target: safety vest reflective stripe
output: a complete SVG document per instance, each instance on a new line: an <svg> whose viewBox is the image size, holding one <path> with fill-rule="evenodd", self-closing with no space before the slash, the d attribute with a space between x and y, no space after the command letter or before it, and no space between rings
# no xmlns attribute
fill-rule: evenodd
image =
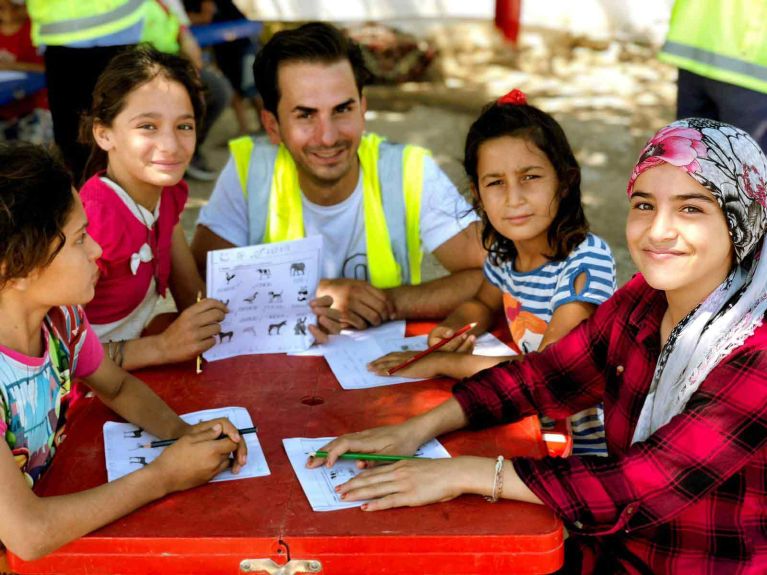
<svg viewBox="0 0 767 575"><path fill-rule="evenodd" d="M676 0L674 4L666 42L659 55L659 59L700 76L741 87L767 93L767 3L763 0Z"/></svg>
<svg viewBox="0 0 767 575"><path fill-rule="evenodd" d="M269 243L299 239L304 237L302 206L297 170L294 160L286 148L281 144L278 149L274 166L264 238L264 243Z"/></svg>
<svg viewBox="0 0 767 575"><path fill-rule="evenodd" d="M667 41L663 47L663 51L667 54L677 56L698 62L704 65L739 74L743 74L767 82L767 66L763 66L713 52L700 48L686 45L671 41Z"/></svg>
<svg viewBox="0 0 767 575"><path fill-rule="evenodd" d="M77 32L111 23L115 23L124 18L129 16L134 15L134 21L138 21L142 15L139 10L143 5L145 0L128 0L126 3L109 12L49 23L40 25L39 30L39 35L48 35L65 34L73 32Z"/></svg>
<svg viewBox="0 0 767 575"><path fill-rule="evenodd" d="M374 134L367 134L361 139L358 154L363 174L363 209L370 279L373 286L381 288L394 287L402 284L402 271L394 255L383 203L380 178L378 173L380 144L384 139ZM294 161L285 147L280 144L274 162L268 209L263 237L265 243L298 239L304 236L302 207L297 168ZM423 255L420 243L420 214L423 177L424 158L430 153L426 150L415 146L405 146L402 155L402 180L401 187L405 212L405 230L410 283L414 285L421 282L421 264ZM246 137L229 142L237 175L247 204L249 195L248 189L249 169L254 147L253 139Z"/></svg>

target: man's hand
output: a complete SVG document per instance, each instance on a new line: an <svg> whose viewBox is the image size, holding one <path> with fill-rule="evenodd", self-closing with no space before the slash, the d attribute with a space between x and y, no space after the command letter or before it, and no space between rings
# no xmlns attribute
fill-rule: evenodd
<svg viewBox="0 0 767 575"><path fill-rule="evenodd" d="M315 339L319 343L327 343L329 334L339 334L342 328L340 312L336 309L332 308L333 302L332 297L325 295L309 302L313 313L317 316L317 325L310 325L309 329Z"/></svg>
<svg viewBox="0 0 767 575"><path fill-rule="evenodd" d="M396 319L396 310L393 301L385 291L378 289L363 281L340 278L342 279L321 280L318 290L318 295L328 295L333 298L334 306L340 313L340 322L343 327L353 327L357 329L364 329L369 326L377 326L384 322Z"/></svg>

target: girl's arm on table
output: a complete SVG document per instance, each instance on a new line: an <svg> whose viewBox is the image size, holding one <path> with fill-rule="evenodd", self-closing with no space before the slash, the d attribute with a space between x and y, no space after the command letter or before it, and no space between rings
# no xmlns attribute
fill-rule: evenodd
<svg viewBox="0 0 767 575"><path fill-rule="evenodd" d="M209 428L186 436L169 447L152 463L120 479L88 490L56 497L38 497L30 488L5 441L0 442L0 500L3 511L3 519L0 523L0 541L10 550L26 561L37 559L65 544L117 519L150 502L172 492L189 488L206 482L229 465L228 453L235 447L230 440L216 440L222 428L217 424Z"/></svg>
<svg viewBox="0 0 767 575"><path fill-rule="evenodd" d="M496 459L470 456L460 456L448 459L403 460L390 465L379 466L366 471L340 486L338 490L343 501L372 500L361 507L365 512L405 506L417 506L446 501L463 494L475 494L491 497L496 479ZM502 480L497 481L503 488L495 494L503 498L541 504L542 500L522 482L510 461L502 461Z"/></svg>
<svg viewBox="0 0 767 575"><path fill-rule="evenodd" d="M453 398L424 413L411 418L399 424L385 426L340 436L322 448L328 455L327 459L317 458L309 458L308 467L318 467L324 463L329 467L333 466L341 454L348 452L377 453L399 455L411 455L425 442L440 435L465 427L468 420L457 401ZM358 466L363 466L364 462L359 462Z"/></svg>
<svg viewBox="0 0 767 575"><path fill-rule="evenodd" d="M123 345L121 366L128 370L188 360L211 348L215 343L215 337L220 331L220 324L228 310L224 304L215 299L207 298L197 301L197 295L205 293L205 285L199 276L195 263L180 223L174 227L172 239L172 260L169 287L181 314L160 334L129 340Z"/></svg>
<svg viewBox="0 0 767 575"><path fill-rule="evenodd" d="M554 312L545 332L537 351L541 351L567 334L582 321L589 318L594 312L597 306L590 303L577 301L561 305ZM521 355L494 357L454 353L446 354L447 358L435 358L439 363L439 373L446 376L460 379L472 376L480 371L494 366L504 362L521 359ZM583 286L578 286L579 281L582 285L586 279L580 276L576 282L576 290L580 291ZM502 301L498 301L498 307L502 307ZM496 289L493 285L488 284L491 288Z"/></svg>
<svg viewBox="0 0 767 575"><path fill-rule="evenodd" d="M236 428L225 418L207 421L192 427L180 419L174 411L142 381L115 365L112 361L105 357L96 371L85 379L88 384L108 407L132 423L163 439L176 438L204 429L210 428L213 424L220 424L224 433L236 444L237 457L232 471L237 472L241 466L245 464L247 449L245 442L240 440L240 436Z"/></svg>
<svg viewBox="0 0 767 575"><path fill-rule="evenodd" d="M420 378L427 377L447 376L459 379L470 376L479 371L516 357L491 357L472 355L471 351L477 334L484 333L492 323L495 314L502 306L502 292L484 278L476 297L463 303L441 323L432 330L428 338L428 345L433 345L453 335L457 330L471 322L477 322L475 328L449 342L437 351L430 354L403 369L396 372L397 376ZM375 360L369 364L369 369L379 375L388 375L387 370L401 364L413 356L417 352L393 352Z"/></svg>
<svg viewBox="0 0 767 575"><path fill-rule="evenodd" d="M85 379L106 404L128 420L161 437L180 438L150 464L118 480L81 492L49 498L38 497L29 487L5 441L0 442L0 504L4 514L0 526L0 540L9 549L25 560L33 560L53 551L60 546L123 516L147 503L172 492L203 484L230 465L229 454L237 450L237 467L244 464L246 452L235 427L226 420L209 421L190 428L155 394L142 382L120 369L105 357L97 370ZM222 432L230 437L219 441Z"/></svg>
<svg viewBox="0 0 767 575"><path fill-rule="evenodd" d="M375 499L362 508L368 511L404 506L414 506L448 500L464 493L474 493L491 496L494 484L496 460L487 458L463 456L444 460L404 460L391 465L377 466L364 472L354 479L340 486L339 491L343 500ZM349 451L406 455L412 454L424 442L439 435L465 427L468 421L458 402L452 398L435 408L398 425L387 426L341 436L322 449L328 452L328 459L311 458L308 467L332 466L341 454ZM524 485L509 462L503 462L503 488L500 493L504 498L540 503L540 499ZM359 462L361 468L365 462Z"/></svg>

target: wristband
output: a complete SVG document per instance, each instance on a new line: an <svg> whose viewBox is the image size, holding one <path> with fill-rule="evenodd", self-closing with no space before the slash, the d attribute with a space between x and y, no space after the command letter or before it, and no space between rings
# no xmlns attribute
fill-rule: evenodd
<svg viewBox="0 0 767 575"><path fill-rule="evenodd" d="M500 454L496 460L495 471L491 496L486 497L486 500L492 503L496 503L502 495L503 489L503 467L504 457Z"/></svg>

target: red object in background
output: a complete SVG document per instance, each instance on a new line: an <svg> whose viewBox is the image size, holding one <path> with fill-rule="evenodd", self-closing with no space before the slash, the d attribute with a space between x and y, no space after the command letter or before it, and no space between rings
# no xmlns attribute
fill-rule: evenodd
<svg viewBox="0 0 767 575"><path fill-rule="evenodd" d="M522 0L496 0L495 17L495 24L497 28L501 30L505 38L516 44L518 36L520 25L521 4Z"/></svg>

